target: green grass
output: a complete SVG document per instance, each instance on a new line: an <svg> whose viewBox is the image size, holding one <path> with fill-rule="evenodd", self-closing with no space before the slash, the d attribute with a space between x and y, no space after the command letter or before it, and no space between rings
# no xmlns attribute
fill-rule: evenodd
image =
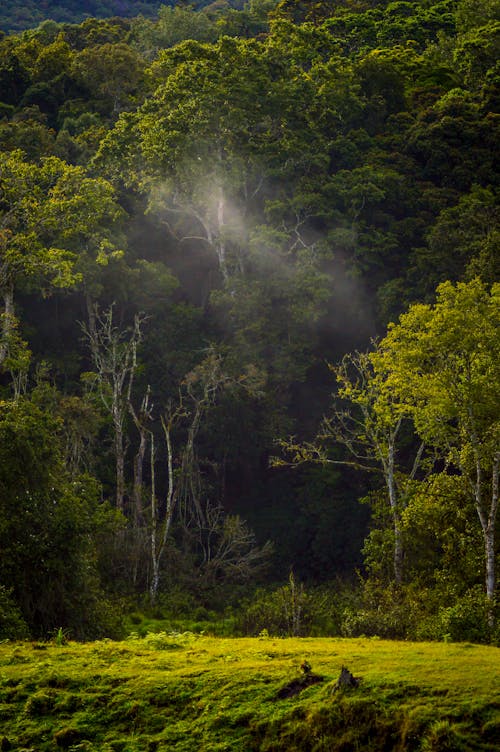
<svg viewBox="0 0 500 752"><path fill-rule="evenodd" d="M191 634L171 635L160 633L129 641L55 645L23 643L0 645L0 750L38 751L66 749L72 752L219 752L286 751L329 752L355 750L454 750L493 750L500 735L500 653L498 648L465 644L405 643L358 639L332 639L214 638ZM276 697L281 687L301 674L300 665L306 659L325 680L284 701ZM362 680L358 689L332 692L343 664Z"/></svg>

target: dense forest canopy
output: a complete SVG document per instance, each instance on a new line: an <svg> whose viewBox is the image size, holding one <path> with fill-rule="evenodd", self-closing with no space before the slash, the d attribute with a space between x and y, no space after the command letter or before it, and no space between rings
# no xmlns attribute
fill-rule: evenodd
<svg viewBox="0 0 500 752"><path fill-rule="evenodd" d="M462 0L395 2L254 0L244 3L101 3L3 4L0 45L0 548L1 634L43 634L64 625L81 637L119 633L121 613L142 599L166 610L236 608L239 630L326 631L412 637L498 639L496 614L500 445L498 414L499 346L498 65L500 14L498 2ZM299 599L302 620L292 627L284 604Z"/></svg>

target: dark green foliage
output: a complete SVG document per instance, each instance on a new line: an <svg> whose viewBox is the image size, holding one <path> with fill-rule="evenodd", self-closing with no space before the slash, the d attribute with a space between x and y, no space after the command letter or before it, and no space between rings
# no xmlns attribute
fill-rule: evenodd
<svg viewBox="0 0 500 752"><path fill-rule="evenodd" d="M11 591L7 590L3 585L0 585L0 640L6 639L19 640L27 638L29 634L27 625L22 616L19 609L11 595Z"/></svg>
<svg viewBox="0 0 500 752"><path fill-rule="evenodd" d="M69 628L75 637L94 636L117 633L117 622L102 595L95 565L96 550L90 536L96 531L98 507L95 481L83 477L76 481L69 478L62 463L58 421L26 399L14 404L0 403L0 444L1 448L0 495L1 512L0 535L2 554L0 578L10 588L24 618L34 634L44 635L61 626Z"/></svg>
<svg viewBox="0 0 500 752"><path fill-rule="evenodd" d="M0 16L0 29L9 32L16 32L36 27L47 19L61 23L78 24L89 18L114 18L118 16L127 18L141 16L148 18L155 17L163 6L169 7L177 5L177 0L48 0L42 4L31 0L27 0L20 5L16 0L3 0ZM216 5L209 0L188 0L188 5L198 10L210 5ZM241 0L228 0L224 7L241 8L242 4Z"/></svg>
<svg viewBox="0 0 500 752"><path fill-rule="evenodd" d="M237 612L236 629L243 634L253 636L263 635L278 636L336 636L342 634L344 613L345 609L352 605L354 599L351 586L339 580L321 587L310 587L303 584L291 572L287 584L275 589L259 589L252 596Z"/></svg>
<svg viewBox="0 0 500 752"><path fill-rule="evenodd" d="M0 16L0 28L6 31L20 31L24 29L36 27L48 18L57 22L80 23L89 17L112 17L118 15L126 16L145 15L154 15L158 10L161 4L158 0L89 0L75 2L71 0L50 0L42 5L32 0L27 0L22 7L14 0L6 0L2 4L2 12Z"/></svg>

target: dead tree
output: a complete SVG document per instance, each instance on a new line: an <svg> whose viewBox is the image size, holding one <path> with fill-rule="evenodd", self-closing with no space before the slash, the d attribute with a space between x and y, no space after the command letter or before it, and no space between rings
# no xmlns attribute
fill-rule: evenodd
<svg viewBox="0 0 500 752"><path fill-rule="evenodd" d="M130 396L137 367L137 349L142 337L141 327L145 319L142 315L135 315L133 326L128 329L119 329L113 322L113 304L107 310L101 313L96 307L88 325L82 325L82 329L89 343L95 370L91 375L91 381L106 411L111 417L113 429L113 445L115 461L116 487L116 508L124 512L125 486L125 460L127 449L125 430L126 417L130 407Z"/></svg>
<svg viewBox="0 0 500 752"><path fill-rule="evenodd" d="M185 539L196 549L201 574L212 582L222 571L225 576L240 579L248 578L267 560L271 549L270 544L259 547L245 522L238 517L225 515L220 498L211 498L204 487L197 449L197 439L207 413L215 402L220 392L242 382L243 378L234 378L226 373L222 356L211 347L202 362L185 377L180 387L177 401L169 404L161 417L161 422L166 450L166 491L164 499L159 503L156 491L156 467L161 467L155 452L155 439L151 431L151 531L150 536L152 572L150 595L152 602L156 599L159 585L161 560L175 521L183 532Z"/></svg>

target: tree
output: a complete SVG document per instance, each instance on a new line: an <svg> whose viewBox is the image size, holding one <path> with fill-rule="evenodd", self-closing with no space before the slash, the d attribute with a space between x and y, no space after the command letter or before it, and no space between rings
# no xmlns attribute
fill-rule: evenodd
<svg viewBox="0 0 500 752"><path fill-rule="evenodd" d="M142 338L141 327L145 319L137 314L131 331L120 330L113 322L113 305L102 314L96 308L89 324L82 327L89 344L95 371L86 376L86 381L93 382L101 401L112 420L116 478L116 508L123 512L125 495L125 469L126 443L125 422L131 406L131 395L134 378L138 367L137 360L137 350ZM141 423L138 416L134 411L133 415L136 425ZM147 402L144 408L147 414L149 409Z"/></svg>
<svg viewBox="0 0 500 752"><path fill-rule="evenodd" d="M269 83L269 66L257 44L224 38L214 46L190 41L162 53L152 67L152 72L159 84L155 92L135 115L124 115L102 145L98 159L119 178L137 186L148 195L150 209L166 227L170 236L186 247L200 243L214 254L218 269L225 283L233 270L241 266L246 234L245 213L262 186L262 169L252 158L267 131L265 120L268 100L264 92Z"/></svg>
<svg viewBox="0 0 500 752"><path fill-rule="evenodd" d="M166 490L162 503L157 499L155 441L151 430L151 490L150 531L152 576L150 586L150 596L152 603L156 600L160 582L161 562L169 537L177 520L188 545L194 547L198 573L207 583L215 581L220 575L241 580L249 579L268 559L271 549L269 542L260 548L247 525L238 515L226 515L216 477L217 467L208 459L199 456L199 435L207 414L213 407L222 391L241 385L247 389L252 389L252 378L247 375L234 376L226 371L224 357L213 348L209 348L205 358L182 380L177 401L169 403L161 416L161 421L166 447L166 470Z"/></svg>
<svg viewBox="0 0 500 752"><path fill-rule="evenodd" d="M178 4L172 6L162 5L158 12L158 19L153 21L140 16L131 21L131 35L136 45L149 60L154 59L157 55L159 50L168 48L188 39L203 42L215 41L218 35L218 30L215 24L204 11L196 12L191 5L184 7Z"/></svg>
<svg viewBox="0 0 500 752"><path fill-rule="evenodd" d="M388 387L411 413L418 433L442 454L449 472L459 472L467 482L481 526L484 547L486 596L492 603L495 593L495 531L499 497L500 447L500 424L498 410L498 398L500 383L500 285L496 284L489 290L478 278L468 283L443 283L437 289L436 302L431 305L415 304L392 325L380 346L375 363L388 371Z"/></svg>
<svg viewBox="0 0 500 752"><path fill-rule="evenodd" d="M115 118L120 112L134 106L142 99L145 83L144 71L145 63L139 54L123 41L115 44L108 43L100 45L86 47L75 56L72 63L72 73L78 83L84 87L89 93L92 105L97 111Z"/></svg>
<svg viewBox="0 0 500 752"><path fill-rule="evenodd" d="M500 238L500 211L496 192L491 188L482 188L475 184L469 193L463 194L456 205L443 210L428 233L428 247L417 250L417 261L422 279L425 279L426 288L430 293L429 285L434 282L433 290L442 279L456 281L478 275L486 282L492 283L500 277L500 262L498 250Z"/></svg>
<svg viewBox="0 0 500 752"><path fill-rule="evenodd" d="M312 460L320 463L352 466L357 469L382 474L386 498L392 521L393 541L393 574L395 583L400 586L403 582L404 550L401 517L410 497L416 476L423 466L424 443L420 442L416 449L412 452L411 430L408 439L409 408L395 396L390 384L388 371L377 359L377 348L374 352L347 354L339 366L330 366L338 385L333 410L324 418L318 435L312 443L301 445L284 442L283 445L295 462ZM348 458L338 459L338 453L332 454L332 449L340 447L347 449Z"/></svg>
<svg viewBox="0 0 500 752"><path fill-rule="evenodd" d="M99 504L99 486L91 476L70 477L64 466L61 436L62 421L24 397L14 402L0 401L0 563L0 581L8 588L33 634L46 636L50 631L60 627L69 628L75 638L95 637L106 634L105 612L97 567L97 550L94 542L98 532L98 525L116 527L118 520L108 506Z"/></svg>
<svg viewBox="0 0 500 752"><path fill-rule="evenodd" d="M14 305L16 290L23 284L35 285L45 297L55 288L71 287L82 279L81 271L75 267L89 257L103 264L115 249L108 236L122 213L115 202L113 189L109 183L101 178L89 178L83 168L70 166L55 157L44 158L39 165L25 161L22 152L0 153L0 295L3 301L0 341L0 369L19 340L15 337L17 322Z"/></svg>

